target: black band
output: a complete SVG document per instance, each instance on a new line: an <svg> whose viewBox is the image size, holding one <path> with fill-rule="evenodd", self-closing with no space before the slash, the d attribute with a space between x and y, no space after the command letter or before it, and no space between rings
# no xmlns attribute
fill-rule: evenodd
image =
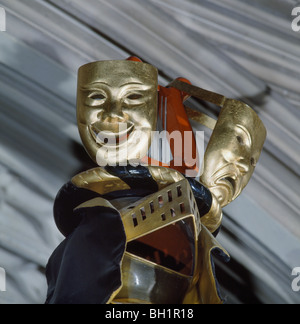
<svg viewBox="0 0 300 324"><path fill-rule="evenodd" d="M63 186L56 198L54 206L54 216L57 227L64 236L68 236L80 223L82 219L77 215L82 215L79 213L74 213L74 209L86 201L99 197L110 200L127 197L144 197L159 191L158 183L153 178L147 167L139 166L137 167L127 166L125 167L107 167L106 171L119 178L129 186L129 190L116 191L105 195L101 195L93 191L86 189L76 187L73 183L70 182ZM193 191L201 217L205 216L210 211L212 204L212 195L208 189L198 182L191 178L187 178Z"/></svg>

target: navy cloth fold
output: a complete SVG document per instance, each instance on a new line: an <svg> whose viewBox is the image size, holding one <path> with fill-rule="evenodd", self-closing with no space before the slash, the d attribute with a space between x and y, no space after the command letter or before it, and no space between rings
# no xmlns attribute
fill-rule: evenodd
<svg viewBox="0 0 300 324"><path fill-rule="evenodd" d="M124 229L120 214L116 210L104 207L94 207L92 208L83 208L75 211L74 216L80 218L81 222L75 229L56 249L49 260L46 270L46 274L48 285L48 291L46 304L102 304L107 303L114 292L121 287L121 263L126 247L126 238Z"/></svg>

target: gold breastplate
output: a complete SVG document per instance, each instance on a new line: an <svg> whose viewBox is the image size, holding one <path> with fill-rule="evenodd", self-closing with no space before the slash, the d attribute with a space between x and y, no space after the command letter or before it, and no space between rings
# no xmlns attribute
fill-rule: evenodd
<svg viewBox="0 0 300 324"><path fill-rule="evenodd" d="M216 241L202 221L203 218L214 231L221 221L220 209L216 209L214 203L210 212L201 219L195 198L188 181L177 171L159 167L152 167L148 169L158 185L159 191L144 198L140 199L118 211L121 216L127 239L127 248L122 261L122 287L110 297L110 303L151 303L155 304L206 303L222 303L221 299L217 290L211 259L211 252L215 249L221 250L224 255L228 254ZM131 189L128 185L118 177L112 175L102 168L98 168L82 173L71 180L77 187L89 189L103 195L116 191ZM77 208L103 206L116 209L111 202L102 198L96 198L77 207Z"/></svg>

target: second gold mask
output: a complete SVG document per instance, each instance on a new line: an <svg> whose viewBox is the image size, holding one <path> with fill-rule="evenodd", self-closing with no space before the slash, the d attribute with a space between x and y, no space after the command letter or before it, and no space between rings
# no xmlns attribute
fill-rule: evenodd
<svg viewBox="0 0 300 324"><path fill-rule="evenodd" d="M254 110L247 105L239 101L235 100L227 99L221 112L217 123L209 142L205 155L204 166L204 170L201 181L216 197L223 208L239 196L250 180L260 156L266 137L266 130L262 122Z"/></svg>

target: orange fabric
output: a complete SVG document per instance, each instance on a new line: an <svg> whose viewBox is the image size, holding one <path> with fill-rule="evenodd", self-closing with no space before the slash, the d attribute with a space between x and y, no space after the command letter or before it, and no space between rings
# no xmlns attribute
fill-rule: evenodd
<svg viewBox="0 0 300 324"><path fill-rule="evenodd" d="M158 105L159 109L158 114L161 118L163 129L167 131L170 136L168 139L173 157L175 158L168 164L163 163L147 156L142 159L142 163L146 165L168 167L176 170L184 174L188 170L194 170L199 172L198 166L199 164L194 161L199 159L197 149L196 140L185 109L183 102L189 98L189 95L177 89L170 87L165 87L158 85ZM181 133L182 144L181 148L175 147L173 139L171 141L172 133L176 131ZM131 56L126 60L137 62L144 62L136 56ZM190 132L191 136L191 142L187 143L185 139L186 136L185 132ZM178 80L191 84L191 82L184 78L178 78ZM192 161L184 161L184 157L188 156Z"/></svg>
<svg viewBox="0 0 300 324"><path fill-rule="evenodd" d="M197 162L190 166L184 159L185 155L198 160L196 140L190 123L183 103L186 99L188 95L172 87L168 88L160 86L159 89L159 97L158 102L159 106L159 110L158 114L161 118L163 127L171 136L174 131L178 131L181 133L182 143L181 151L178 147L175 148L174 142L169 138L171 150L174 160L170 163L169 167L183 173L187 170L194 170L198 171ZM185 143L186 132L190 132L191 142ZM180 81L189 82L188 80L180 78ZM177 152L181 153L179 156Z"/></svg>

